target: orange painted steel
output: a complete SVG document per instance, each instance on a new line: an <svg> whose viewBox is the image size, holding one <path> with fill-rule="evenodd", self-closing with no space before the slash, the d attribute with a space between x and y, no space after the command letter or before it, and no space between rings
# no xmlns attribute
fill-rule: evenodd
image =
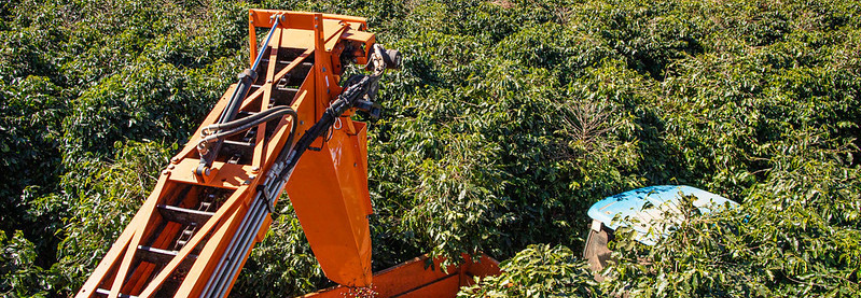
<svg viewBox="0 0 861 298"><path fill-rule="evenodd" d="M78 293L76 297L200 297L223 257L233 236L242 231L242 225L279 153L290 146L320 119L330 102L341 93L342 59L361 64L368 63L375 41L374 34L365 32L367 25L364 18L325 14L263 10L249 10L251 64L257 57L257 28L269 28L274 31L265 51L252 88L239 109L240 114L260 113L277 106L287 106L296 112L298 120L287 116L260 124L245 134L225 138L223 148L204 175L194 173L202 157L198 147L205 127L214 124L225 109L237 85L232 85L218 102L191 139L160 175L156 187ZM372 213L367 186L366 124L351 119L354 108L340 116L329 133L315 140L312 147L301 157L285 187L309 242L325 273L331 280L347 286L365 286L371 283L371 247L367 215ZM267 215L258 230L250 229L256 235L250 246L261 241L272 219ZM238 273L231 275L224 297L228 294ZM297 123L294 138L289 138L293 123ZM271 28L275 18L281 20L277 27Z"/></svg>
<svg viewBox="0 0 861 298"><path fill-rule="evenodd" d="M476 277L482 278L500 274L499 262L489 256L481 254L477 262L473 262L469 256L463 255L466 261L456 266L448 266L444 272L441 267L441 263L446 259L438 258L433 260L433 266L428 267L428 256L422 256L385 270L375 273L373 278L374 282L369 288L375 293L371 297L381 298L398 297L398 298L417 297L455 297L461 287L473 285ZM337 298L350 297L353 293L351 288L342 286L336 286L306 295L301 298ZM364 295L354 295L360 297Z"/></svg>

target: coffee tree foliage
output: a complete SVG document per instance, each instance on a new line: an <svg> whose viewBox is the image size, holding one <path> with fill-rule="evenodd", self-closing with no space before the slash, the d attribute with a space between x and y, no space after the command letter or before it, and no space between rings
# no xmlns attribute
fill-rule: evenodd
<svg viewBox="0 0 861 298"><path fill-rule="evenodd" d="M246 11L251 7L339 13L367 17L380 42L404 53L404 69L386 74L380 96L386 112L369 126L370 186L376 214L371 217L376 271L425 253L456 258L463 252L483 251L503 261L503 274L461 291L460 296L513 297L601 296L851 297L858 294L861 263L861 172L858 161L861 108L861 7L857 1L556 0L552 1L251 1L24 0L0 3L0 160L5 176L0 182L0 293L9 297L64 297L75 293L152 189L157 175L248 61ZM652 184L689 184L741 202L737 209L711 216L692 216L653 248L636 243L623 228L611 244L614 254L599 284L578 256L589 221L584 211L604 196ZM232 293L238 297L296 296L330 284L323 275L288 204L284 204L266 239L256 246Z"/></svg>

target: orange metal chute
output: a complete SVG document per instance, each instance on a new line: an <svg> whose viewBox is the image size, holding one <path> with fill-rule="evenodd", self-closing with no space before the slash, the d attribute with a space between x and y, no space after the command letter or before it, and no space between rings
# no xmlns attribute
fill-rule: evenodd
<svg viewBox="0 0 861 298"><path fill-rule="evenodd" d="M361 130L351 136L348 132L341 130L333 132L332 137L318 152L309 152L304 155L287 186L287 191L307 238L320 264L328 278L340 284L355 286L365 286L371 284L371 244L369 227L367 217L371 212L367 186L364 124L361 124Z"/></svg>
<svg viewBox="0 0 861 298"><path fill-rule="evenodd" d="M372 213L367 186L367 157L366 124L350 119L356 108L342 109L332 115L345 90L339 84L343 70L342 60L362 64L379 62L381 54L374 55L375 35L364 31L367 25L363 18L323 14L251 9L248 15L252 65L258 59L257 28L271 28L258 67L250 72L250 84L233 84L218 102L186 146L171 160L171 164L163 171L154 190L78 293L77 297L226 297L252 248L265 235L271 221L268 211L285 188L322 269L331 280L347 286L368 286L371 282L371 242L367 216ZM221 136L210 128L247 119L260 119L290 110L289 114L265 119L243 127L239 133ZM228 116L235 94L242 95L235 117ZM324 119L335 120L323 134L318 135ZM301 150L296 149L306 140L310 145ZM239 94L242 87L248 94Z"/></svg>

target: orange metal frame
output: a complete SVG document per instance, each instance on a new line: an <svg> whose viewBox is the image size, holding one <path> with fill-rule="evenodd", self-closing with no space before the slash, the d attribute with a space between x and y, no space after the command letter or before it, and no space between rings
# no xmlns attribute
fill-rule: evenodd
<svg viewBox="0 0 861 298"><path fill-rule="evenodd" d="M235 233L273 162L287 141L292 123L289 115L273 123L263 123L257 128L252 157L239 162L219 159L214 162L208 175L200 176L193 173L201 159L195 148L201 137L202 128L217 121L236 85L232 85L218 102L191 139L161 174L154 190L78 293L77 297L155 296L166 283L180 283L172 297L198 297L231 238ZM313 143L316 150L309 150L302 156L285 188L314 252L327 276L334 281L347 286L365 286L371 283L371 247L367 216L372 213L367 184L366 125L350 118L354 111L350 110L339 118L339 125ZM375 40L374 34L362 31L367 27L365 19L338 15L267 10L249 10L250 57L252 64L258 54L256 28L270 28L274 17L283 16L269 43L264 62L259 66L256 86L243 102L240 111L249 113L260 112L270 108L276 84L304 62L312 62L313 66L289 104L298 114L295 141L318 120L330 103L342 90L338 84L342 72L341 57L347 49L354 63L365 64ZM193 235L181 249L171 252L164 263L156 262L141 257L141 246L168 251L187 225L170 221L160 211L164 204L193 209L203 194L215 194L218 207L204 223L197 223ZM287 50L302 53L284 66L277 63ZM272 219L267 217L254 242L262 240Z"/></svg>
<svg viewBox="0 0 861 298"><path fill-rule="evenodd" d="M476 277L482 278L500 274L499 262L489 256L482 254L475 263L469 255L462 256L465 261L459 265L447 267L443 272L441 265L445 258L434 258L432 267L428 267L428 256L423 256L374 274L374 283L370 288L373 293L372 297L379 298L396 297L400 298L419 297L456 297L460 287L473 285ZM306 295L301 298L340 298L352 296L352 288L341 286L336 286ZM359 293L358 297L365 297Z"/></svg>

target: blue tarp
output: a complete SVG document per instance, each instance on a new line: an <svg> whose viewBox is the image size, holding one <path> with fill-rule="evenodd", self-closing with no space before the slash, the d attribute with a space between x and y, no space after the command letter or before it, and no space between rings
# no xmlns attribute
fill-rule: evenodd
<svg viewBox="0 0 861 298"><path fill-rule="evenodd" d="M681 210L679 206L682 196L696 198L691 202L702 214L706 214L734 207L738 203L712 193L691 186L675 185L663 185L640 188L608 197L596 203L589 209L588 216L613 230L623 226L630 227L637 231L637 240L648 245L654 245L659 238L667 236L668 227L683 220Z"/></svg>

